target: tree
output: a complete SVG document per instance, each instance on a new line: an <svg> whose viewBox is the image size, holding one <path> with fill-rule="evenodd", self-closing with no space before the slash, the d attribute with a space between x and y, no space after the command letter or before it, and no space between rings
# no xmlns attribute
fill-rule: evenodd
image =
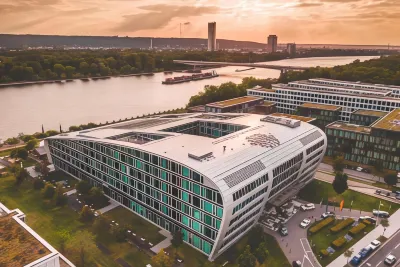
<svg viewBox="0 0 400 267"><path fill-rule="evenodd" d="M244 252L238 257L238 263L239 267L252 267L256 266L256 262L257 260L255 256L251 253L250 247L248 244L245 248Z"/></svg>
<svg viewBox="0 0 400 267"><path fill-rule="evenodd" d="M18 186L22 184L25 179L29 177L29 173L24 169L19 169L15 176L16 180L16 185Z"/></svg>
<svg viewBox="0 0 400 267"><path fill-rule="evenodd" d="M172 232L172 238L171 243L172 245L175 249L176 251L183 243L183 233L179 230Z"/></svg>
<svg viewBox="0 0 400 267"><path fill-rule="evenodd" d="M66 249L66 245L69 241L71 238L70 232L69 231L64 229L64 230L59 231L57 234L59 238L60 242L60 251L61 253L65 253Z"/></svg>
<svg viewBox="0 0 400 267"><path fill-rule="evenodd" d="M385 232L387 227L389 227L390 224L388 219L387 218L382 218L384 219L381 219L380 223L384 228L384 230L383 235L384 233Z"/></svg>
<svg viewBox="0 0 400 267"><path fill-rule="evenodd" d="M33 188L36 190L40 190L44 188L45 184L43 181L43 180L36 178L33 181Z"/></svg>
<svg viewBox="0 0 400 267"><path fill-rule="evenodd" d="M54 195L54 199L55 205L59 206L63 206L67 204L68 200L68 198L64 193L60 184L56 189Z"/></svg>
<svg viewBox="0 0 400 267"><path fill-rule="evenodd" d="M96 63L92 63L90 66L90 72L92 75L96 75L98 72L98 65Z"/></svg>
<svg viewBox="0 0 400 267"><path fill-rule="evenodd" d="M54 72L57 74L60 79L61 77L61 76L65 71L65 67L61 64L55 64L53 68Z"/></svg>
<svg viewBox="0 0 400 267"><path fill-rule="evenodd" d="M124 242L127 236L127 228L124 226L119 225L117 226L113 226L112 231L112 233L116 239L117 242Z"/></svg>
<svg viewBox="0 0 400 267"><path fill-rule="evenodd" d="M68 257L73 259L74 261L80 263L76 266L83 267L90 262L90 258L92 255L88 251L95 251L97 248L94 241L94 236L89 231L85 230L74 234L73 238L69 239L66 245L67 251L69 256Z"/></svg>
<svg viewBox="0 0 400 267"><path fill-rule="evenodd" d="M107 198L104 195L102 190L98 187L93 187L89 190L89 194L91 202L95 204L99 204L103 203L103 201Z"/></svg>
<svg viewBox="0 0 400 267"><path fill-rule="evenodd" d="M265 261L269 254L267 247L265 242L262 242L257 249L256 248L255 255L256 257L258 262L261 264Z"/></svg>
<svg viewBox="0 0 400 267"><path fill-rule="evenodd" d="M351 257L354 251L353 249L349 249L344 252L344 257L347 258L347 266L349 262L349 260Z"/></svg>
<svg viewBox="0 0 400 267"><path fill-rule="evenodd" d="M42 194L45 199L50 199L54 196L55 192L55 188L54 188L53 184L52 184L48 182L47 182L42 190Z"/></svg>
<svg viewBox="0 0 400 267"><path fill-rule="evenodd" d="M395 186L397 183L397 178L396 174L387 174L389 175L385 175L384 178L385 183L389 186Z"/></svg>
<svg viewBox="0 0 400 267"><path fill-rule="evenodd" d="M165 254L163 249L161 249L156 255L151 258L151 262L153 267L172 267L174 262L173 263L173 259L169 257L169 256Z"/></svg>
<svg viewBox="0 0 400 267"><path fill-rule="evenodd" d="M9 138L4 141L5 144L11 145L15 145L19 143L21 141L17 138L13 137L14 138Z"/></svg>
<svg viewBox="0 0 400 267"><path fill-rule="evenodd" d="M45 131L47 132L45 133L47 137L52 136L59 134L59 132L55 130L47 130L49 131Z"/></svg>
<svg viewBox="0 0 400 267"><path fill-rule="evenodd" d="M341 156L336 157L333 161L333 166L332 166L334 171L337 172L343 172L345 166L344 162L344 158Z"/></svg>
<svg viewBox="0 0 400 267"><path fill-rule="evenodd" d="M383 162L380 160L376 160L378 161L375 161L373 165L375 170L377 171L375 172L382 172L384 168L383 167Z"/></svg>
<svg viewBox="0 0 400 267"><path fill-rule="evenodd" d="M338 172L340 173L336 173L335 178L332 184L333 188L337 194L341 194L347 190L348 189L348 185L347 182L348 178L347 174Z"/></svg>
<svg viewBox="0 0 400 267"><path fill-rule="evenodd" d="M37 139L33 139L31 141L30 139L27 143L26 142L25 149L29 151L30 150L34 149L36 147L37 143Z"/></svg>
<svg viewBox="0 0 400 267"><path fill-rule="evenodd" d="M248 243L249 247L250 245L251 251L255 251L260 244L261 243L265 240L263 239L264 235L264 231L262 227L258 225L251 229L249 233Z"/></svg>
<svg viewBox="0 0 400 267"><path fill-rule="evenodd" d="M102 233L104 233L108 232L110 228L110 224L109 222L104 216L100 215L95 220L93 224L93 231L98 235Z"/></svg>
<svg viewBox="0 0 400 267"><path fill-rule="evenodd" d="M79 217L80 221L85 222L91 222L94 218L95 217L93 211L87 206L83 206L81 211L79 215Z"/></svg>
<svg viewBox="0 0 400 267"><path fill-rule="evenodd" d="M66 77L69 79L73 78L73 74L74 74L76 68L71 66L66 66L65 69Z"/></svg>
<svg viewBox="0 0 400 267"><path fill-rule="evenodd" d="M70 126L69 129L70 132L78 131L81 130L79 126Z"/></svg>
<svg viewBox="0 0 400 267"><path fill-rule="evenodd" d="M17 157L22 159L25 160L28 158L28 151L24 148L19 148L17 151Z"/></svg>
<svg viewBox="0 0 400 267"><path fill-rule="evenodd" d="M76 185L76 189L78 193L85 195L89 194L89 192L91 188L90 184L86 181L83 180L79 181Z"/></svg>

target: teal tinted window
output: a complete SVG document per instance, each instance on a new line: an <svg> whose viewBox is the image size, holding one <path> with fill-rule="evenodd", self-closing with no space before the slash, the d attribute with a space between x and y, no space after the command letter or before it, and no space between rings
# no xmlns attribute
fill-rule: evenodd
<svg viewBox="0 0 400 267"><path fill-rule="evenodd" d="M163 206L162 209L163 213L167 215L168 215L168 210L166 206Z"/></svg>
<svg viewBox="0 0 400 267"><path fill-rule="evenodd" d="M182 218L182 223L186 225L187 226L189 226L189 221L188 217L183 215Z"/></svg>
<svg viewBox="0 0 400 267"><path fill-rule="evenodd" d="M183 176L188 177L189 177L189 169L185 167L182 167L182 172Z"/></svg>
<svg viewBox="0 0 400 267"><path fill-rule="evenodd" d="M189 201L189 197L188 193L184 192L182 192L182 200L187 201Z"/></svg>
<svg viewBox="0 0 400 267"><path fill-rule="evenodd" d="M181 211L184 212L185 212L185 207L186 205L182 203L181 206Z"/></svg>
<svg viewBox="0 0 400 267"><path fill-rule="evenodd" d="M200 232L200 224L198 222L194 221L192 223L192 228L198 232Z"/></svg>
<svg viewBox="0 0 400 267"><path fill-rule="evenodd" d="M223 214L223 209L219 207L217 207L217 216L221 218L222 218Z"/></svg>
<svg viewBox="0 0 400 267"><path fill-rule="evenodd" d="M126 173L126 166L122 164L121 165L121 171L125 173Z"/></svg>
<svg viewBox="0 0 400 267"><path fill-rule="evenodd" d="M208 225L212 226L212 217L206 214L204 214L204 222Z"/></svg>
<svg viewBox="0 0 400 267"><path fill-rule="evenodd" d="M201 248L200 245L200 238L194 235L193 236L193 245L198 248L200 249Z"/></svg>
<svg viewBox="0 0 400 267"><path fill-rule="evenodd" d="M119 159L119 152L115 151L114 154L114 158Z"/></svg>
<svg viewBox="0 0 400 267"><path fill-rule="evenodd" d="M200 186L196 184L193 183L193 192L196 194L200 195Z"/></svg>
<svg viewBox="0 0 400 267"><path fill-rule="evenodd" d="M133 158L129 157L128 158L128 163L129 165L133 165Z"/></svg>
<svg viewBox="0 0 400 267"><path fill-rule="evenodd" d="M200 212L198 210L194 209L192 209L193 211L193 217L197 218L195 219L200 219Z"/></svg>
<svg viewBox="0 0 400 267"><path fill-rule="evenodd" d="M142 167L142 162L138 160L136 160L136 167L139 169L143 168Z"/></svg>
<svg viewBox="0 0 400 267"><path fill-rule="evenodd" d="M165 193L167 190L167 184L166 183L162 183L162 189Z"/></svg>
<svg viewBox="0 0 400 267"><path fill-rule="evenodd" d="M124 181L127 185L128 183L128 179L124 174L122 177L123 183Z"/></svg>
<svg viewBox="0 0 400 267"><path fill-rule="evenodd" d="M165 180L167 179L167 173L165 171L161 171L161 178Z"/></svg>
<svg viewBox="0 0 400 267"><path fill-rule="evenodd" d="M220 220L216 220L216 228L219 229L220 227L221 221Z"/></svg>
<svg viewBox="0 0 400 267"><path fill-rule="evenodd" d="M167 168L167 160L166 159L162 159L161 161L161 165L163 168Z"/></svg>
<svg viewBox="0 0 400 267"><path fill-rule="evenodd" d="M190 182L187 181L182 179L182 187L185 189L190 190Z"/></svg>
<svg viewBox="0 0 400 267"><path fill-rule="evenodd" d="M203 252L207 253L205 254L210 254L211 252L212 247L211 246L208 242L204 241L203 242Z"/></svg>
<svg viewBox="0 0 400 267"><path fill-rule="evenodd" d="M212 213L213 209L213 205L210 203L206 201L204 201L204 210L208 212Z"/></svg>
<svg viewBox="0 0 400 267"><path fill-rule="evenodd" d="M187 230L183 229L181 229L182 235L183 235L183 239L184 241L188 241L188 234Z"/></svg>
<svg viewBox="0 0 400 267"><path fill-rule="evenodd" d="M168 203L168 196L164 194L163 193L163 197L162 198L164 203Z"/></svg>

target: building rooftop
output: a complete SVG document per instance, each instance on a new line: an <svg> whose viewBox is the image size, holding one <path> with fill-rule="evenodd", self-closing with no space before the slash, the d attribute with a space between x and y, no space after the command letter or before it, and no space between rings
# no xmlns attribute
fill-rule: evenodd
<svg viewBox="0 0 400 267"><path fill-rule="evenodd" d="M394 110L376 122L371 126L373 128L382 129L390 131L400 132L400 108Z"/></svg>
<svg viewBox="0 0 400 267"><path fill-rule="evenodd" d="M222 101L218 102L210 103L205 106L214 107L216 107L223 108L232 106L246 103L259 100L262 100L263 98L258 97L244 96L242 97L240 97Z"/></svg>
<svg viewBox="0 0 400 267"><path fill-rule="evenodd" d="M16 214L9 214L0 216L0 245L1 249L0 258L0 266L24 266L33 262L51 253L46 247L27 231L19 224L17 222L13 217Z"/></svg>
<svg viewBox="0 0 400 267"><path fill-rule="evenodd" d="M353 114L360 115L368 116L381 117L382 117L389 113L387 112L380 111L368 110L364 110L360 109L354 112L353 113Z"/></svg>
<svg viewBox="0 0 400 267"><path fill-rule="evenodd" d="M196 106L188 108L186 109L194 112L205 112L205 105L198 105L200 106Z"/></svg>
<svg viewBox="0 0 400 267"><path fill-rule="evenodd" d="M334 111L338 111L342 108L341 107L333 105L320 104L316 103L305 103L300 106L302 107L315 109L324 110Z"/></svg>
<svg viewBox="0 0 400 267"><path fill-rule="evenodd" d="M309 79L309 81L315 81L320 82L318 81L326 82L324 81L329 82L341 84L358 85L363 85L378 88L384 88L382 89L391 88L396 88L400 89L400 86L391 85L377 84L365 83L357 81L344 81L332 79L320 78L311 78L313 79Z"/></svg>
<svg viewBox="0 0 400 267"><path fill-rule="evenodd" d="M334 122L326 126L326 128L333 129L349 131L354 132L367 133L368 135L371 131L371 128L367 126L362 126L348 123L344 122L336 121L338 122Z"/></svg>
<svg viewBox="0 0 400 267"><path fill-rule="evenodd" d="M277 104L275 102L265 101L264 102L262 105L258 105L261 106L272 106Z"/></svg>
<svg viewBox="0 0 400 267"><path fill-rule="evenodd" d="M142 119L138 119L78 132L66 133L47 138L51 139L69 139L95 141L142 150L176 161L197 171L213 182L209 186L217 186L223 194L231 194L238 187L230 187L223 179L248 165L261 160L265 167L274 166L287 154L287 158L293 155L293 150L301 149L303 145L298 139L315 132L322 136L322 131L314 125L306 123L315 119L291 115L282 114L262 115L239 113L189 113L181 114L179 118L172 118L166 115L157 115ZM152 140L148 140L144 143L130 142L125 139L112 139L116 136L126 135L131 136L136 133L147 134L146 136ZM211 137L200 134L200 129L210 129L210 134L216 131L218 135ZM158 139L153 136L168 135ZM221 137L216 129L220 129Z"/></svg>
<svg viewBox="0 0 400 267"><path fill-rule="evenodd" d="M303 122L309 123L316 120L315 118L308 117L296 115L280 113L274 113L270 115L273 116L279 117L292 119L297 120L299 120Z"/></svg>

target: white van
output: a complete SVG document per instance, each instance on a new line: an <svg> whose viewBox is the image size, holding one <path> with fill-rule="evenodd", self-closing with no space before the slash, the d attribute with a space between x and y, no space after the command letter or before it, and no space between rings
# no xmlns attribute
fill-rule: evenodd
<svg viewBox="0 0 400 267"><path fill-rule="evenodd" d="M385 211L375 210L373 210L373 215L379 217L383 218L387 218L389 217L389 213Z"/></svg>

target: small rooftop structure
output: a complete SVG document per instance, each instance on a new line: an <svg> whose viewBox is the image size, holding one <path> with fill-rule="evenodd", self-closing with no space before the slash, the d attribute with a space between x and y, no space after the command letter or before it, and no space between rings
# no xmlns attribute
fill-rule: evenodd
<svg viewBox="0 0 400 267"><path fill-rule="evenodd" d="M205 105L198 105L200 106L196 106L187 108L187 111L190 112L196 113L201 112L201 113L205 112Z"/></svg>
<svg viewBox="0 0 400 267"><path fill-rule="evenodd" d="M382 117L388 114L388 112L381 111L367 110L362 110L360 109L354 112L353 113L353 114L358 115L369 116L378 117Z"/></svg>
<svg viewBox="0 0 400 267"><path fill-rule="evenodd" d="M344 122L336 121L338 122L334 122L326 126L326 128L333 129L350 131L364 133L368 134L371 132L371 128L369 127L360 125L352 124Z"/></svg>
<svg viewBox="0 0 400 267"><path fill-rule="evenodd" d="M325 110L334 111L338 111L342 108L341 107L333 105L322 104L314 103L305 103L301 105L301 107L314 109Z"/></svg>
<svg viewBox="0 0 400 267"><path fill-rule="evenodd" d="M390 131L400 132L400 108L394 110L379 120L370 127L377 129L381 129L385 130Z"/></svg>
<svg viewBox="0 0 400 267"><path fill-rule="evenodd" d="M210 107L214 107L223 108L237 105L260 100L263 100L263 98L258 97L246 96L242 96L244 97L240 97L226 100L212 103L207 104L206 106Z"/></svg>
<svg viewBox="0 0 400 267"><path fill-rule="evenodd" d="M36 148L35 147L35 152L40 156L45 156L46 154L46 152L44 146L40 146Z"/></svg>
<svg viewBox="0 0 400 267"><path fill-rule="evenodd" d="M280 113L272 113L274 114L269 114L272 116L286 118L297 120L308 123L312 122L316 120L315 118L307 117L296 115Z"/></svg>

